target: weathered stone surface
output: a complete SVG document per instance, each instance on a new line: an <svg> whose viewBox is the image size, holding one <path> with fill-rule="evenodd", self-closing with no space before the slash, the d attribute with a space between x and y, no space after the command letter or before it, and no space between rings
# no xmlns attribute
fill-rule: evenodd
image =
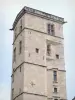
<svg viewBox="0 0 75 100"><path fill-rule="evenodd" d="M27 14L27 13L23 15L16 25L16 33L14 29L14 34L15 32L17 36L15 40L14 41L13 46L13 50L16 46L16 63L15 61L12 65L12 68L15 69L14 73L12 69L12 73L14 76L14 81L12 84L12 90L14 87L14 96L15 100L54 100L56 97L58 100L62 99L66 99L66 78L65 71L64 56L64 52L63 35L63 28L62 24L45 19L29 14ZM49 23L53 23L55 26L55 36L53 36L47 35L47 24ZM51 57L47 56L47 42L48 40L51 44L51 48L52 50L51 53ZM53 71L57 71L57 81L56 84L53 80ZM22 52L20 55L19 52L19 41L22 41ZM22 20L22 32L19 31L20 25L20 20ZM57 93L54 93L54 87L57 87ZM56 59L56 54L59 54L59 59ZM39 53L36 53L36 48L40 49L39 50ZM21 73L20 70L20 66L21 68Z"/></svg>

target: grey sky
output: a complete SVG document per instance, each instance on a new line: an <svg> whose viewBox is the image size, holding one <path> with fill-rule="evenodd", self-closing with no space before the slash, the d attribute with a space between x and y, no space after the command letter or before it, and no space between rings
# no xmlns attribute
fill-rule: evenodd
<svg viewBox="0 0 75 100"><path fill-rule="evenodd" d="M75 76L74 78L75 70L75 41L74 43L75 37L75 0L19 0L0 0L0 100L10 100L10 96L11 82L11 75L12 59L12 46L13 36L13 32L10 32L9 30L12 26L14 20L17 14L22 8L23 6L27 6L41 10L58 16L62 17L66 18L64 19L69 23L65 24L64 25L64 37L65 55L65 63L67 74L66 72L67 84L67 94L68 100L71 100L75 95Z"/></svg>

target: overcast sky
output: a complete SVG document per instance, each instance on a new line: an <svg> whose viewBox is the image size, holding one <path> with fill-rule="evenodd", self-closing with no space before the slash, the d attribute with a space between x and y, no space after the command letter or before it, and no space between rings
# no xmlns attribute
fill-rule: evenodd
<svg viewBox="0 0 75 100"><path fill-rule="evenodd" d="M75 63L75 0L0 0L0 100L10 100L10 96L11 82L11 76L12 60L12 46L13 36L13 32L9 31L10 28L12 28L12 25L15 18L18 12L25 6L27 6L41 10L45 12L46 12L59 16L64 17L65 21L69 22L66 24L64 24L64 43L65 55L65 59L66 75L66 80L67 90L67 94L68 100L71 100L75 95Z"/></svg>

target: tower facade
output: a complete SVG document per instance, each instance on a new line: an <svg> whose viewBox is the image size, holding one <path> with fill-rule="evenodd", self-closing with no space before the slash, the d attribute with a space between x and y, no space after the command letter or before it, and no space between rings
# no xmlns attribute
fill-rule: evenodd
<svg viewBox="0 0 75 100"><path fill-rule="evenodd" d="M14 22L12 30L14 31L13 50L13 54L12 73L12 82L11 91L12 89L11 95L11 99L14 100L65 100L67 99L66 94L66 80L64 60L64 47L63 40L64 42L63 33L63 24L65 23L63 18L46 13L35 9L30 8L25 6L19 13L16 18Z"/></svg>

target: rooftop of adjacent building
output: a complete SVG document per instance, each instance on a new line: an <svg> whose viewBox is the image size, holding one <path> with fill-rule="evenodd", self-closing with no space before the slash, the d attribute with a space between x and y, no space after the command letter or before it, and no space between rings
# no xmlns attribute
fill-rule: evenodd
<svg viewBox="0 0 75 100"><path fill-rule="evenodd" d="M24 6L26 7L23 7L23 8L18 14L15 19L15 22L14 20L12 31L14 29L19 19L26 13L31 14L35 16L36 16L49 20L63 24L65 23L64 18L53 15L42 11L38 10L28 7Z"/></svg>

